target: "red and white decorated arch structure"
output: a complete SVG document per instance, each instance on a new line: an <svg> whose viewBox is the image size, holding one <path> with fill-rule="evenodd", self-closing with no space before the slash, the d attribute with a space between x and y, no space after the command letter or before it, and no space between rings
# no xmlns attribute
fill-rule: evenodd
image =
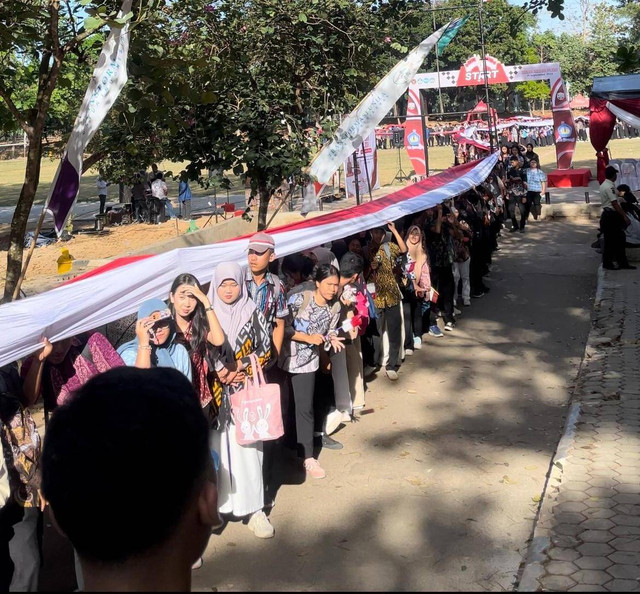
<svg viewBox="0 0 640 594"><path fill-rule="evenodd" d="M486 76L488 84L498 84L539 80L548 80L551 92L551 104L553 115L557 165L558 169L571 169L576 140L575 123L570 107L568 96L558 63L546 63L505 66L498 59L486 55ZM425 143L422 106L420 91L424 89L448 88L484 85L485 80L483 59L475 54L458 70L429 73L418 73L410 83L407 116L405 122L405 147L417 175L426 175L425 152Z"/></svg>

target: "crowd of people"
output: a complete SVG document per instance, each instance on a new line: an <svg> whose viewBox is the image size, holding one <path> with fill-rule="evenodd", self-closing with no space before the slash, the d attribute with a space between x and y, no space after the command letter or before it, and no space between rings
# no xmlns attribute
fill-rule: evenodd
<svg viewBox="0 0 640 594"><path fill-rule="evenodd" d="M454 330L463 309L490 291L485 281L506 219L523 232L530 212L537 218L545 182L531 144L522 153L516 144L502 153L499 163L484 184L432 208L316 248L279 258L275 237L260 231L249 240L246 267L232 262L218 264L207 287L186 271L177 275L164 299L152 299L140 304L132 340L113 346L102 333L92 332L52 343L46 337L40 350L25 360L0 368L0 431L4 468L10 487L3 495L0 517L0 583L6 590L36 590L40 560L38 540L45 500L76 551L78 585L83 588L83 572L92 572L96 563L118 561L121 538L95 544L81 523L96 527L90 520L92 489L100 479L93 469L74 466L75 460L96 466L88 457L94 451L107 477L116 478L118 456L137 456L136 448L149 448L144 431L153 431L127 400L147 389L140 386L147 380L154 391L162 391L162 384L190 387L179 403L162 400L160 410L173 410L170 429L159 416L157 431L185 433L179 410L190 416L189 393L201 412L201 422L189 417L189 423L204 425L209 436L206 448L216 460L217 496L197 491L205 500L192 524L218 525L222 521L242 520L257 538L272 538L276 532L268 517L282 480L281 463L286 456L296 457L310 481L327 476L320 460L322 451L344 448L333 436L339 427L357 418L366 405L366 385L377 376L397 382L403 361L422 348L425 335L440 339ZM283 433L279 439L241 443L241 420L235 416L234 399L249 377L256 377L256 366L264 372L267 383L279 386ZM129 499L121 519L114 510L100 509L108 535L128 521L125 533L146 520L132 518L140 507ZM42 398L48 430L42 456L40 438L29 410ZM191 435L198 460L183 472L189 485L209 467L200 458L202 445ZM174 467L162 440L154 456L167 461L169 482L176 482ZM106 445L99 442L111 421L118 429ZM147 541L134 537L125 549L136 553ZM175 375L137 375L131 368L144 372L174 369ZM130 431L130 451L117 443L122 432ZM123 474L134 486L141 481L132 468ZM116 486L110 485L106 497L120 501ZM123 410L96 413L109 402ZM81 432L73 430L85 410L86 416ZM192 555L203 550L201 541L190 546ZM155 405L145 404L148 414Z"/></svg>
<svg viewBox="0 0 640 594"><path fill-rule="evenodd" d="M153 163L150 172L142 170L137 173L129 183L119 183L119 202L126 205L132 222L151 224L161 223L168 219L182 218L190 221L192 212L191 206L192 194L189 182L184 176L179 179L178 194L179 212L175 211L169 195L168 187L165 180L165 174L159 170L157 164ZM97 181L97 189L100 206L99 215L105 214L112 208L105 209L111 183L106 181L104 175L101 171Z"/></svg>

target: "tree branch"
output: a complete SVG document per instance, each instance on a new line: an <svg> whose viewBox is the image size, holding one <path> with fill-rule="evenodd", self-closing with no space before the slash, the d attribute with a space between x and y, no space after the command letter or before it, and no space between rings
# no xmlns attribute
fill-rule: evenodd
<svg viewBox="0 0 640 594"><path fill-rule="evenodd" d="M27 120L14 103L9 94L0 81L0 96L5 102L9 110L17 122L26 134L30 137L33 132L33 128L29 124Z"/></svg>
<svg viewBox="0 0 640 594"><path fill-rule="evenodd" d="M82 173L83 175L87 171L97 163L108 155L108 151L99 151L91 155L83 160Z"/></svg>
<svg viewBox="0 0 640 594"><path fill-rule="evenodd" d="M64 55L76 47L86 39L93 34L99 31L104 27L105 23L103 23L97 27L84 31L72 39L63 46L62 51Z"/></svg>

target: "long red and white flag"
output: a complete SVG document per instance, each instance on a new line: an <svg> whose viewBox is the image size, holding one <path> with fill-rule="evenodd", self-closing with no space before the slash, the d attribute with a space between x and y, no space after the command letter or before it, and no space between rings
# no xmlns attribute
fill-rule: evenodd
<svg viewBox="0 0 640 594"><path fill-rule="evenodd" d="M104 325L136 312L141 303L150 298L166 298L174 278L182 272L192 273L204 284L209 282L218 263L232 261L246 266L246 252L250 235L215 244L176 249L162 254L119 259L50 291L0 306L0 366L26 356L40 348L43 335L55 342ZM479 161L474 161L451 169L371 202L269 230L276 243L276 256L281 257L368 230L382 223L424 210L462 193L483 182L497 163L497 153Z"/></svg>

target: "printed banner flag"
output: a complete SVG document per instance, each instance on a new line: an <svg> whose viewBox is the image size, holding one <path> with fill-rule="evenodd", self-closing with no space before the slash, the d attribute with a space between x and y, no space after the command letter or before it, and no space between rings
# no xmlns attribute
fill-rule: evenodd
<svg viewBox="0 0 640 594"><path fill-rule="evenodd" d="M367 193L380 187L378 175L377 162L376 135L374 130L364 141L355 152L358 177L358 190L361 197ZM347 196L355 196L355 189L354 160L352 154L347 160L344 165L345 175L345 184Z"/></svg>
<svg viewBox="0 0 640 594"><path fill-rule="evenodd" d="M56 234L60 236L77 198L82 171L83 155L84 151L127 81L127 59L129 44L129 22L121 28L112 28L103 47L96 67L86 92L61 162L54 178L45 208L53 217ZM123 18L131 12L132 0L124 0L117 18Z"/></svg>
<svg viewBox="0 0 640 594"><path fill-rule="evenodd" d="M376 127L406 90L427 55L438 41L453 29L459 29L459 22L463 19L455 19L425 39L391 70L343 121L330 142L322 148L311 163L308 173L317 183L326 184L334 172ZM305 187L302 208L302 214L307 213L317 208L317 200L313 183Z"/></svg>

